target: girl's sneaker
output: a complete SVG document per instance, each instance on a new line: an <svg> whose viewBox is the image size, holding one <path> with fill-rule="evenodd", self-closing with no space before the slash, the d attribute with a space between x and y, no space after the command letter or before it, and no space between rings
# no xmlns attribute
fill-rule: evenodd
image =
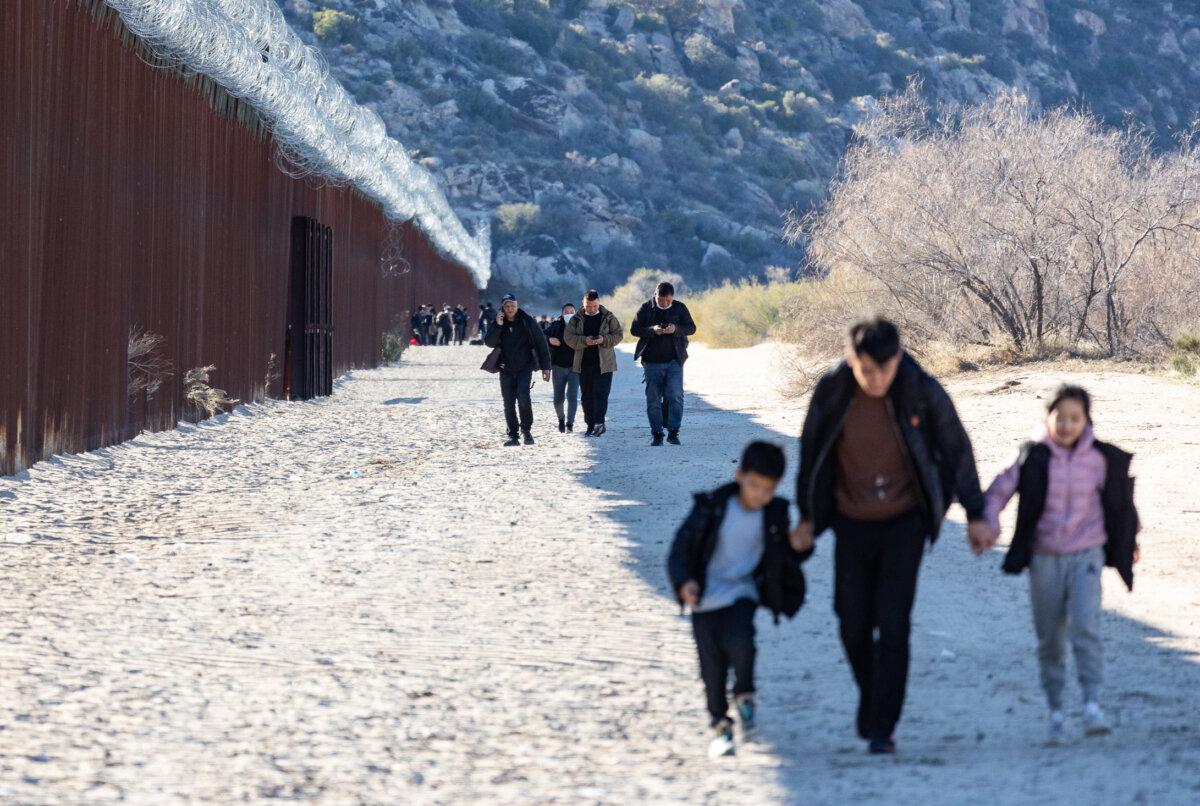
<svg viewBox="0 0 1200 806"><path fill-rule="evenodd" d="M731 756L735 754L735 748L733 740L733 723L728 719L724 719L714 727L715 736L710 743L708 751L709 758L714 759L725 756Z"/></svg>
<svg viewBox="0 0 1200 806"><path fill-rule="evenodd" d="M1085 704L1083 718L1085 735L1090 736L1098 736L1110 733L1112 729L1098 703L1093 701Z"/></svg>
<svg viewBox="0 0 1200 806"><path fill-rule="evenodd" d="M735 702L741 730L741 737L744 742L752 741L757 734L756 707L756 702L753 694L742 694L735 698Z"/></svg>
<svg viewBox="0 0 1200 806"><path fill-rule="evenodd" d="M1047 743L1051 746L1056 746L1062 743L1065 737L1065 716L1061 710L1056 710L1051 712L1048 725L1048 734Z"/></svg>

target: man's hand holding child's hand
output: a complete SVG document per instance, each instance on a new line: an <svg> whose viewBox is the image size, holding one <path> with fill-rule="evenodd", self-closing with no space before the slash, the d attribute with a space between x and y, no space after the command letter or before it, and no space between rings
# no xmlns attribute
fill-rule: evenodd
<svg viewBox="0 0 1200 806"><path fill-rule="evenodd" d="M795 552L803 554L811 550L813 546L814 539L812 522L807 520L801 520L793 530L789 537L790 543L792 548Z"/></svg>
<svg viewBox="0 0 1200 806"><path fill-rule="evenodd" d="M689 606L694 606L699 603L700 589L698 582L694 580L687 580L680 588L680 596L684 603Z"/></svg>

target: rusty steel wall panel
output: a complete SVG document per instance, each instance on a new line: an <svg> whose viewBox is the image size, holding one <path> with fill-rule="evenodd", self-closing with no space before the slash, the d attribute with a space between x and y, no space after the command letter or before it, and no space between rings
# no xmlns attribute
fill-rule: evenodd
<svg viewBox="0 0 1200 806"><path fill-rule="evenodd" d="M388 224L377 205L352 189L291 178L277 168L275 146L250 111L205 80L149 64L110 11L87 0L5 0L0 6L0 177L0 473L11 473L55 453L88 450L115 443L146 428L160 430L204 415L186 399L182 376L192 368L214 365L211 384L246 402L280 394L280 380L266 381L272 354L276 373L282 372L293 216L310 216L333 229L333 373L379 365L382 334L418 302L478 304L478 292L468 270L438 255L423 235L409 224L400 225L404 272L383 271ZM134 329L162 336L158 354L172 372L155 395L129 395L127 343Z"/></svg>

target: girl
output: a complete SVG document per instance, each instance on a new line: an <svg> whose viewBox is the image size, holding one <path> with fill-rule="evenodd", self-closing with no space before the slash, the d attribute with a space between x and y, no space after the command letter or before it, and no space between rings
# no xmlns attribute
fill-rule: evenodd
<svg viewBox="0 0 1200 806"><path fill-rule="evenodd" d="M1090 395L1079 386L1059 386L1047 406L1045 428L1038 441L1024 444L1016 461L993 481L986 494L986 515L994 534L999 534L999 515L1014 494L1020 493L1015 533L1002 570L1016 575L1028 568L1041 681L1050 707L1049 739L1056 744L1064 734L1063 693L1066 679L1065 648L1069 637L1084 698L1083 726L1087 735L1102 735L1111 730L1099 703L1103 659L1100 634L1101 570L1104 565L1114 566L1132 591L1132 566L1138 559L1136 536L1140 527L1133 499L1133 481L1128 474L1132 455L1093 437Z"/></svg>

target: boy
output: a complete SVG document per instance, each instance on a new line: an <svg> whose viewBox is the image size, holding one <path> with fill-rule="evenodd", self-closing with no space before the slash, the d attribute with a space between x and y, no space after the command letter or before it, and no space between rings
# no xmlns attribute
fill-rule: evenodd
<svg viewBox="0 0 1200 806"><path fill-rule="evenodd" d="M680 604L691 608L694 634L712 727L716 735L709 748L710 757L734 754L732 722L727 716L726 681L730 665L736 678L733 689L743 741L752 736L756 727L754 678L755 638L754 613L760 605L771 610L777 623L780 612L791 619L803 604L805 583L800 564L808 556L795 553L789 542L789 502L774 495L786 463L781 447L757 440L746 447L733 483L696 495L693 509L677 532L668 558L668 574Z"/></svg>

